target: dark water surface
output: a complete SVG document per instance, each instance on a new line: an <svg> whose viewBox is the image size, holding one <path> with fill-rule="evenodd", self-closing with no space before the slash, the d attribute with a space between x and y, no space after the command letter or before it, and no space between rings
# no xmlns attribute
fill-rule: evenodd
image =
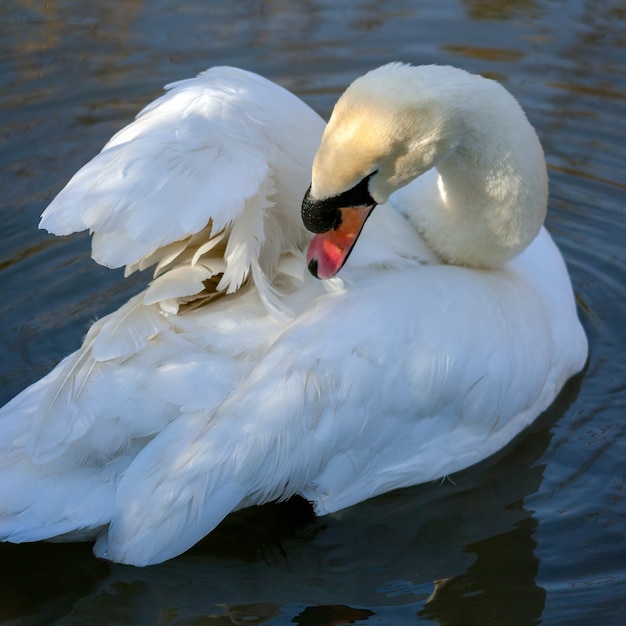
<svg viewBox="0 0 626 626"><path fill-rule="evenodd" d="M624 0L410 1L267 0L213 1L136 0L104 2L8 0L0 3L0 295L0 405L49 370L66 354L77 348L89 322L119 306L148 279L137 275L128 280L91 262L86 235L57 239L36 230L39 214L72 174L168 82L189 77L214 64L230 64L257 71L294 91L326 117L342 89L360 73L391 60L452 64L499 79L520 101L544 143L551 175L551 199L547 223L567 259L592 349L588 366L533 428L501 454L444 482L392 493L326 518L312 519L306 505L296 502L248 510L229 517L210 537L181 558L144 570L97 561L87 545L0 545L0 624L396 624L626 624L625 302L626 4Z"/></svg>

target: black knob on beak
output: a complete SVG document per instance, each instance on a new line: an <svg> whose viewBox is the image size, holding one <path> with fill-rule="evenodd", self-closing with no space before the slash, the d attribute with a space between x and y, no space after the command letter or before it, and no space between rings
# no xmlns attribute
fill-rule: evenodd
<svg viewBox="0 0 626 626"><path fill-rule="evenodd" d="M337 228L341 222L341 213L338 207L332 205L326 200L319 201L313 198L310 193L312 187L309 187L305 195L302 203L301 214L304 225L309 231L319 234Z"/></svg>

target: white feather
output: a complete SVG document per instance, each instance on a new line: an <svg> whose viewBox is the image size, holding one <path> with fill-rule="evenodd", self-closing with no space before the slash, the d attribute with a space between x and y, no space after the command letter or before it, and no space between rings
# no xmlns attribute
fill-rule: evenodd
<svg viewBox="0 0 626 626"><path fill-rule="evenodd" d="M40 226L57 235L88 229L92 234L92 254L95 260L108 267L127 266L126 275L158 262L157 273L195 244L194 235L210 224L212 234L218 235L227 228L235 241L227 245L226 268L219 288L230 293L238 289L249 273L252 258L258 256L265 237L264 228L266 212L274 205L269 197L276 189L273 178L278 174L285 179L278 182L281 187L293 188L293 175L301 176L308 162L301 157L315 149L323 125L318 116L292 95L259 76L232 68L214 68L193 79L169 85L169 92L142 111L135 122L116 134L96 157L80 170L43 213ZM266 124L267 106L282 109L284 116ZM300 146L289 144L290 134L298 132ZM213 247L208 245L203 252L196 250L192 264ZM270 219L267 224L282 230L285 225ZM294 210L292 206L278 207L277 213ZM305 181L295 197L303 195ZM290 193L284 199L291 203ZM272 136L272 127L279 132Z"/></svg>
<svg viewBox="0 0 626 626"><path fill-rule="evenodd" d="M85 433L95 418L95 411L78 403L83 388L96 363L89 357L94 338L88 339L80 350L65 358L55 369L56 376L49 378L50 383L44 393L37 411L33 419L26 449L34 462L41 463L52 460L64 451L69 443L78 439Z"/></svg>
<svg viewBox="0 0 626 626"><path fill-rule="evenodd" d="M204 289L204 281L210 278L214 275L213 271L203 265L198 265L190 266L186 265L184 266L176 267L154 280L145 292L142 300L144 305L149 305L154 304L163 300L174 299L184 296L197 294Z"/></svg>
<svg viewBox="0 0 626 626"><path fill-rule="evenodd" d="M106 361L111 359L128 357L138 352L146 346L148 342L154 340L160 331L167 327L157 307L146 306L146 296L133 298L113 315L108 316L101 325L91 347L91 356L97 361Z"/></svg>
<svg viewBox="0 0 626 626"><path fill-rule="evenodd" d="M508 443L551 403L567 379L582 368L588 351L564 261L543 228L518 256L485 270L443 263L452 241L473 260L497 257L512 232L528 239L545 198L541 175L529 182L530 199L519 194L519 179L546 168L533 132L512 97L489 81L449 68L392 66L377 70L350 90L344 123L330 122L314 169L314 188L343 191L372 171L370 193L386 193L400 177L418 177L373 212L340 278L318 282L305 271L307 235L298 213L324 127L318 116L294 96L256 75L222 67L174 85L81 169L43 214L41 225L58 235L89 228L93 233L93 255L99 262L133 271L156 265L154 280L144 292L92 326L81 348L0 410L0 537L10 541L32 541L59 536L98 537L95 553L108 559L145 566L176 556L211 531L230 510L299 494L311 500L318 514L334 511L386 491L447 475L485 458ZM491 217L500 228L486 247L476 234ZM504 220L494 190L515 204L514 220ZM451 220L464 196L476 200L457 225ZM461 151L456 144L458 128L472 129ZM354 133L365 110L368 133ZM421 175L426 162L440 168ZM416 123L422 112L433 124ZM409 127L418 137L402 135Z"/></svg>

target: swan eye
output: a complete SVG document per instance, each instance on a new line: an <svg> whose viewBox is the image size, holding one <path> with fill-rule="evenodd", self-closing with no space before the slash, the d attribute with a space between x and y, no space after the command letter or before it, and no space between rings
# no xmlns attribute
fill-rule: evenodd
<svg viewBox="0 0 626 626"><path fill-rule="evenodd" d="M376 171L363 178L363 179L355 186L337 195L321 200L316 199L311 196L311 185L307 190L302 203L301 214L304 225L308 230L314 233L323 233L338 228L341 223L342 217L340 209L349 207L364 206L375 206L376 203L369 193L369 181Z"/></svg>

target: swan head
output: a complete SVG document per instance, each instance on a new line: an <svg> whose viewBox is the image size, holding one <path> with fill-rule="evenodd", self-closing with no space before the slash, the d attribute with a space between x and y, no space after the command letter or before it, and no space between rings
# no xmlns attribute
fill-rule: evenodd
<svg viewBox="0 0 626 626"><path fill-rule="evenodd" d="M453 67L437 66L415 66L393 63L373 70L353 82L337 101L313 162L312 182L303 200L302 216L305 227L316 234L309 247L307 258L310 271L319 278L328 278L336 274L346 261L368 217L376 205L386 202L391 194L436 166L444 180L440 185L440 204L423 208L417 207L411 219L433 250L445 261L462 265L491 266L515 256L534 239L543 221L547 199L547 180L542 150L534 132L514 98L498 83ZM540 198L529 221L508 215L531 197ZM535 178L538 190L525 188L526 180ZM518 139L525 145L520 155L513 154L520 146ZM522 132L509 131L522 125Z"/></svg>

